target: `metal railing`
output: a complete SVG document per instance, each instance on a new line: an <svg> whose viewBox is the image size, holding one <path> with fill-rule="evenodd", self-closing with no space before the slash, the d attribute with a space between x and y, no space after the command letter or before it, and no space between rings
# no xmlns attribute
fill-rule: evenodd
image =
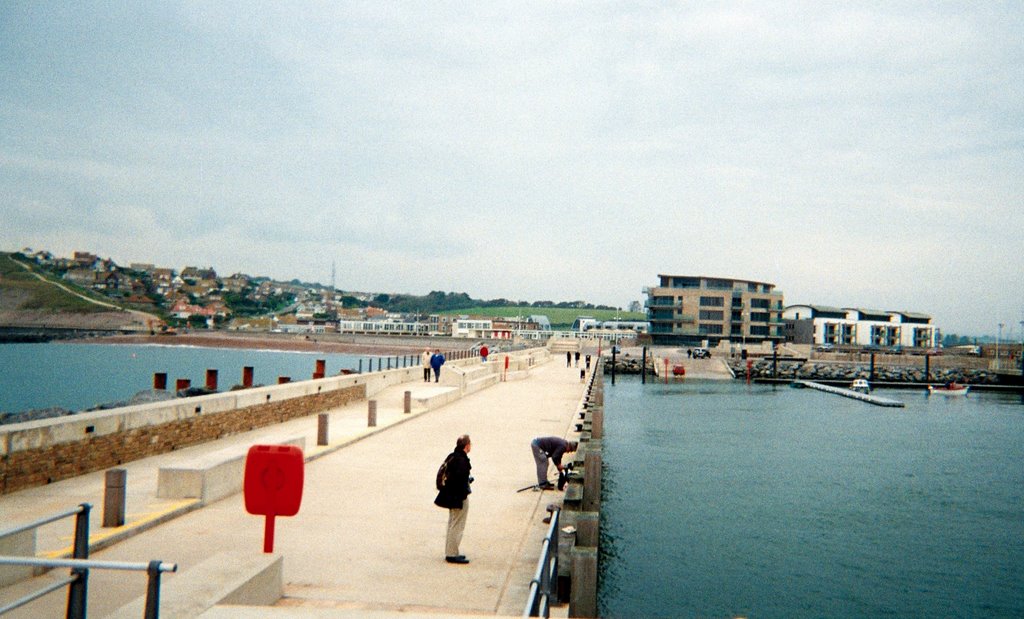
<svg viewBox="0 0 1024 619"><path fill-rule="evenodd" d="M552 600L557 600L558 550L558 537L560 509L556 508L552 511L550 526L542 544L542 550L534 577L531 581L528 598L522 617L549 617Z"/></svg>
<svg viewBox="0 0 1024 619"><path fill-rule="evenodd" d="M89 544L89 515L92 505L85 502L72 509L45 517L29 523L0 532L0 538L34 529L67 517L76 516L72 559L41 559L32 557L0 556L0 565L28 566L45 569L64 567L72 569L69 575L0 608L0 616L64 587L69 587L66 614L67 619L86 619L88 578L90 569L104 569L148 572L148 582L144 619L159 619L160 574L164 572L176 572L177 564L156 561L137 563L88 560Z"/></svg>

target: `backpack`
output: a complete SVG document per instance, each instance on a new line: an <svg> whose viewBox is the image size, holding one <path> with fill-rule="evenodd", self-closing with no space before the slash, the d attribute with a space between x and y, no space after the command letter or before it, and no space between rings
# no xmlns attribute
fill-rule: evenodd
<svg viewBox="0 0 1024 619"><path fill-rule="evenodd" d="M438 491L442 491L447 481L447 468L453 457L453 454L449 454L439 468L436 477L436 488Z"/></svg>

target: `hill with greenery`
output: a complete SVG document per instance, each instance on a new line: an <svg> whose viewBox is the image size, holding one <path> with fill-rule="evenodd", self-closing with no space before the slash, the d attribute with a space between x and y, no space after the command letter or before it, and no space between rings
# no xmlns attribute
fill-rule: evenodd
<svg viewBox="0 0 1024 619"><path fill-rule="evenodd" d="M17 311L87 313L109 312L110 308L94 304L52 283L34 269L32 263L19 261L9 253L0 253L0 310ZM65 282L59 282L64 286L70 286Z"/></svg>

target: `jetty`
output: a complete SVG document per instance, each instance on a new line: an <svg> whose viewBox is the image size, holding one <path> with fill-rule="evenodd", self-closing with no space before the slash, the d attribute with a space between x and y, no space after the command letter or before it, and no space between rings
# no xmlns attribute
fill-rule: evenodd
<svg viewBox="0 0 1024 619"><path fill-rule="evenodd" d="M568 491L516 491L536 480L530 442L536 436L554 435L584 441L589 430L582 421L592 375L581 381L579 368L567 368L544 348L515 354L509 367L501 353L484 365L478 358L445 364L439 383L422 382L420 367L389 371L371 396L333 404L325 411L124 463L126 504L122 526L103 527L105 471L96 471L0 495L3 529L91 502L89 560L115 562L164 562L178 569L161 577L161 616L234 617L329 617L522 616L550 526L551 509L579 498ZM242 457L253 444L304 445L305 476L301 507L294 517L277 517L273 553L264 553L265 518L247 513L237 471ZM446 511L433 505L435 472L461 433L472 436L472 494L461 551L471 560L467 566L444 562ZM88 617L141 617L147 589L146 574L91 569L88 581ZM33 531L36 558L61 558L71 553L74 521L50 522ZM27 578L0 580L0 606L67 576L63 568ZM4 616L15 618L64 616L67 594L54 592ZM305 381L251 390L265 408L277 401L277 393L305 385L314 392L333 381L373 381L373 374ZM194 426L214 414L211 396L177 401ZM112 411L83 414L75 423L87 423L85 441L96 441ZM575 529L577 548L585 523L563 519L559 529ZM572 602L551 608L552 616L567 616Z"/></svg>
<svg viewBox="0 0 1024 619"><path fill-rule="evenodd" d="M874 405L886 407L903 407L906 405L901 401L863 393L850 389L832 386L812 381L802 380L798 380L793 383L798 386L805 387L854 399L866 402Z"/></svg>

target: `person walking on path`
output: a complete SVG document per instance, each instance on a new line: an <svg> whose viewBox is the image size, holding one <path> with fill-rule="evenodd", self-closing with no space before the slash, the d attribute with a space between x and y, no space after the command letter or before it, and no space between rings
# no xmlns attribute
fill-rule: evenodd
<svg viewBox="0 0 1024 619"><path fill-rule="evenodd" d="M430 382L431 368L431 362L432 356L428 349L425 349L421 356L421 360L423 369L423 374L424 382Z"/></svg>
<svg viewBox="0 0 1024 619"><path fill-rule="evenodd" d="M437 349L430 359L430 366L434 372L435 383L439 382L439 378L441 367L445 362L446 360L443 354Z"/></svg>
<svg viewBox="0 0 1024 619"><path fill-rule="evenodd" d="M434 502L437 506L449 509L445 548L445 559L447 563L464 564L469 563L469 559L459 551L468 512L468 496L471 492L470 485L474 479L470 476L471 465L468 455L471 450L471 441L469 435L462 435L457 440L455 448L445 461L443 475L439 475L439 492Z"/></svg>
<svg viewBox="0 0 1024 619"><path fill-rule="evenodd" d="M532 451L536 466L537 480L537 486L541 489L551 489L555 486L548 481L547 476L549 457L561 475L563 468L561 461L563 454L577 451L578 443L553 436L535 438L531 443Z"/></svg>
<svg viewBox="0 0 1024 619"><path fill-rule="evenodd" d="M579 351L576 351L574 357L575 355L575 367L579 367L580 353Z"/></svg>
<svg viewBox="0 0 1024 619"><path fill-rule="evenodd" d="M572 361L572 355L571 351L567 351L566 354L566 359L567 363L566 367L571 367Z"/></svg>
<svg viewBox="0 0 1024 619"><path fill-rule="evenodd" d="M480 350L480 354L484 363L486 363L489 354L489 350L487 346L483 345Z"/></svg>

